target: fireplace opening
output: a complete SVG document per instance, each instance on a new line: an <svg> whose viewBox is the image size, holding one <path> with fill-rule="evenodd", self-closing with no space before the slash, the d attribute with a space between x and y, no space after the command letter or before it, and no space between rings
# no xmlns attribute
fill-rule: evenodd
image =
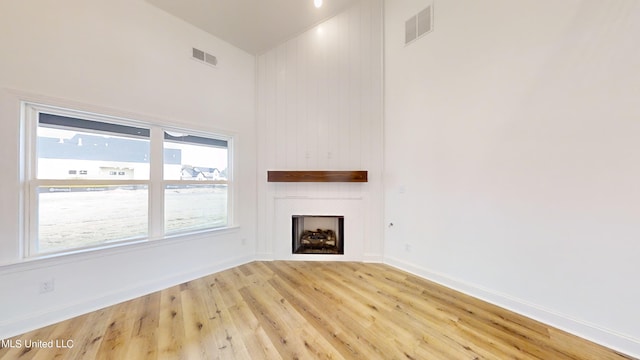
<svg viewBox="0 0 640 360"><path fill-rule="evenodd" d="M344 255L344 216L298 215L292 216L292 253L297 254L331 254Z"/></svg>

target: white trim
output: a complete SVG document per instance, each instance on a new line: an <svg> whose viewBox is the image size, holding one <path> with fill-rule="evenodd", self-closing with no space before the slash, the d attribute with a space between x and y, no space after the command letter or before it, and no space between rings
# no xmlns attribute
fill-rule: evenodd
<svg viewBox="0 0 640 360"><path fill-rule="evenodd" d="M449 288L528 317L567 332L640 359L640 340L629 335L619 333L603 327L577 319L509 295L501 293L459 280L451 277L393 257L385 257L383 262L386 264L434 282Z"/></svg>
<svg viewBox="0 0 640 360"><path fill-rule="evenodd" d="M20 101L15 102L19 105L19 119L18 124L19 128L18 137L18 162L16 166L19 176L18 222L17 226L18 230L18 238L14 240L18 244L17 249L17 257L23 259L28 250L27 239L27 235L29 231L30 224L28 220L29 209L27 204L29 203L29 192L26 181L29 177L28 171L33 167L25 165L30 157L29 151L30 147L26 142L32 141L33 137L28 135L29 128L26 119L26 109ZM0 88L0 102L4 95Z"/></svg>
<svg viewBox="0 0 640 360"><path fill-rule="evenodd" d="M255 257L255 261L275 261L275 257L273 252L269 252L267 253L256 253Z"/></svg>
<svg viewBox="0 0 640 360"><path fill-rule="evenodd" d="M364 253L362 261L366 263L383 263L384 257L382 254L372 253Z"/></svg>
<svg viewBox="0 0 640 360"><path fill-rule="evenodd" d="M37 157L36 153L37 125L38 111L23 101L20 105L23 117L20 120L25 129L24 137L21 141L24 148L25 157L20 165L24 172L24 178L22 178L24 202L23 201L24 210L21 217L24 224L24 232L19 240L23 245L20 257L25 258L38 252L38 244L36 240L37 236L38 224L34 219L38 217L37 187L32 185L32 181L36 179Z"/></svg>

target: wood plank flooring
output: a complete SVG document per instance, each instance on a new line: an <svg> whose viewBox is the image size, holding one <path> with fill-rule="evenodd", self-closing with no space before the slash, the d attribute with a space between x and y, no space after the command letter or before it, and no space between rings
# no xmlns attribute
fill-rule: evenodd
<svg viewBox="0 0 640 360"><path fill-rule="evenodd" d="M253 262L72 319L13 338L13 347L6 341L0 351L0 359L305 359L555 359L632 359L616 352L382 264L331 262ZM38 345L38 339L44 343L57 340L53 348L26 347L29 341Z"/></svg>

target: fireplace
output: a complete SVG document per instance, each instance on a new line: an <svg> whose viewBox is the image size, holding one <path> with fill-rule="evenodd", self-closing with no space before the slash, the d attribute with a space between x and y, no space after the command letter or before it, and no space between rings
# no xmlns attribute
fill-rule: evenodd
<svg viewBox="0 0 640 360"><path fill-rule="evenodd" d="M303 215L292 215L292 254L325 254L344 255L344 216Z"/></svg>

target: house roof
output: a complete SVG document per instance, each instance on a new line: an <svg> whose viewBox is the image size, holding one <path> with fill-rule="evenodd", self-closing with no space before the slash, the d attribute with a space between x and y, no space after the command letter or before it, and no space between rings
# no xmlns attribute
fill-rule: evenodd
<svg viewBox="0 0 640 360"><path fill-rule="evenodd" d="M212 178L215 174L217 171L220 175L220 170L216 168L201 167L183 166L182 168L182 172L187 174L192 177L197 177L201 173L203 177L208 178Z"/></svg>

